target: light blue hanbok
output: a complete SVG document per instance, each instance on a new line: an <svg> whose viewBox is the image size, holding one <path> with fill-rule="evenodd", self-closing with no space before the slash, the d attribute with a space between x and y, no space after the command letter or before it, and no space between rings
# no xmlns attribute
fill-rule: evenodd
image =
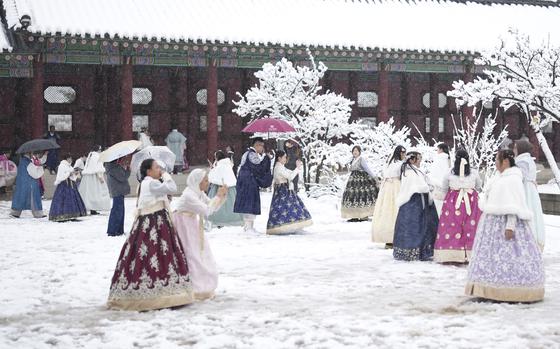
<svg viewBox="0 0 560 349"><path fill-rule="evenodd" d="M545 241L545 228L544 219L540 197L538 191L536 179L536 165L532 157L529 153L524 153L517 156L515 159L516 164L522 172L523 176L523 183L526 195L527 205L533 214L533 218L529 221L529 225L539 247L541 251L544 249Z"/></svg>

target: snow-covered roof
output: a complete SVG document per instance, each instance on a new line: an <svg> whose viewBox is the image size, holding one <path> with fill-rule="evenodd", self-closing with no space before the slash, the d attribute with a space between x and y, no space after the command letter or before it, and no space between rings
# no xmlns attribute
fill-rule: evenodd
<svg viewBox="0 0 560 349"><path fill-rule="evenodd" d="M474 1L441 0L204 0L3 0L8 27L19 26L19 18L25 14L30 15L32 23L29 30L38 33L58 33L73 35L107 35L131 39L135 37L162 40L197 40L233 43L322 46L329 47L384 48L388 49L478 52L495 46L497 39L512 27L532 36L535 41L560 42L560 8L555 1L534 0L539 6L527 5L527 1L514 0Z"/></svg>

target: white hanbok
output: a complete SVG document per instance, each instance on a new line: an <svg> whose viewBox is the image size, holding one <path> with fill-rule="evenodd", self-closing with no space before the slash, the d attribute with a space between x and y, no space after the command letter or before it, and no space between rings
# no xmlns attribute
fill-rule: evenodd
<svg viewBox="0 0 560 349"><path fill-rule="evenodd" d="M449 174L451 170L451 163L449 155L445 153L436 154L428 172L429 178L429 183L434 186L432 194L434 202L439 216L441 213L444 199L447 193L445 189L443 184L444 180Z"/></svg>
<svg viewBox="0 0 560 349"><path fill-rule="evenodd" d="M78 190L83 200L87 210L102 211L107 211L111 209L111 201L105 175L105 169L102 162L99 161L99 152L91 152L88 156L84 168L81 173L82 177Z"/></svg>

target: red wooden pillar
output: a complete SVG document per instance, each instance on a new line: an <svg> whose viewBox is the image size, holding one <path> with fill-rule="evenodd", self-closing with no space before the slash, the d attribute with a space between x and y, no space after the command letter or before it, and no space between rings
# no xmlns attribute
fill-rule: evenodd
<svg viewBox="0 0 560 349"><path fill-rule="evenodd" d="M31 122L32 138L41 138L45 132L43 99L44 83L44 65L40 58L33 62L33 76L32 85L31 108Z"/></svg>
<svg viewBox="0 0 560 349"><path fill-rule="evenodd" d="M438 82L438 76L434 73L429 73L430 98L430 132L431 136L437 139L439 131L439 98L437 86Z"/></svg>
<svg viewBox="0 0 560 349"><path fill-rule="evenodd" d="M470 122L474 122L475 117L473 114L474 110L474 106L470 106L464 105L462 109L463 115L465 119L465 120L469 120ZM463 76L463 80L466 84L473 81L473 71L474 67L471 65L467 65L465 69L465 72Z"/></svg>
<svg viewBox="0 0 560 349"><path fill-rule="evenodd" d="M389 89L388 66L385 64L381 64L379 72L378 99L378 122L385 122L389 120Z"/></svg>
<svg viewBox="0 0 560 349"><path fill-rule="evenodd" d="M207 151L209 159L213 158L213 153L217 150L218 140L218 126L217 122L218 116L217 94L218 84L218 77L216 63L214 59L210 59L208 68L207 95Z"/></svg>
<svg viewBox="0 0 560 349"><path fill-rule="evenodd" d="M133 109L132 99L133 79L133 68L129 57L124 57L125 61L121 68L121 86L120 92L121 96L121 140L131 140L133 137L132 127Z"/></svg>

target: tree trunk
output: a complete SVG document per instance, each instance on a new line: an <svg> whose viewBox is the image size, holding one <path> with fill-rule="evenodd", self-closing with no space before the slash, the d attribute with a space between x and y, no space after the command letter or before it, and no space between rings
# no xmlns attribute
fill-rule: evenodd
<svg viewBox="0 0 560 349"><path fill-rule="evenodd" d="M303 180L306 193L307 192L309 192L310 174L309 167L309 163L308 154L304 153L303 160Z"/></svg>
<svg viewBox="0 0 560 349"><path fill-rule="evenodd" d="M542 133L539 126L532 123L531 124L534 131L540 146L554 175L557 186L560 188L560 171L552 153L545 137Z"/></svg>

